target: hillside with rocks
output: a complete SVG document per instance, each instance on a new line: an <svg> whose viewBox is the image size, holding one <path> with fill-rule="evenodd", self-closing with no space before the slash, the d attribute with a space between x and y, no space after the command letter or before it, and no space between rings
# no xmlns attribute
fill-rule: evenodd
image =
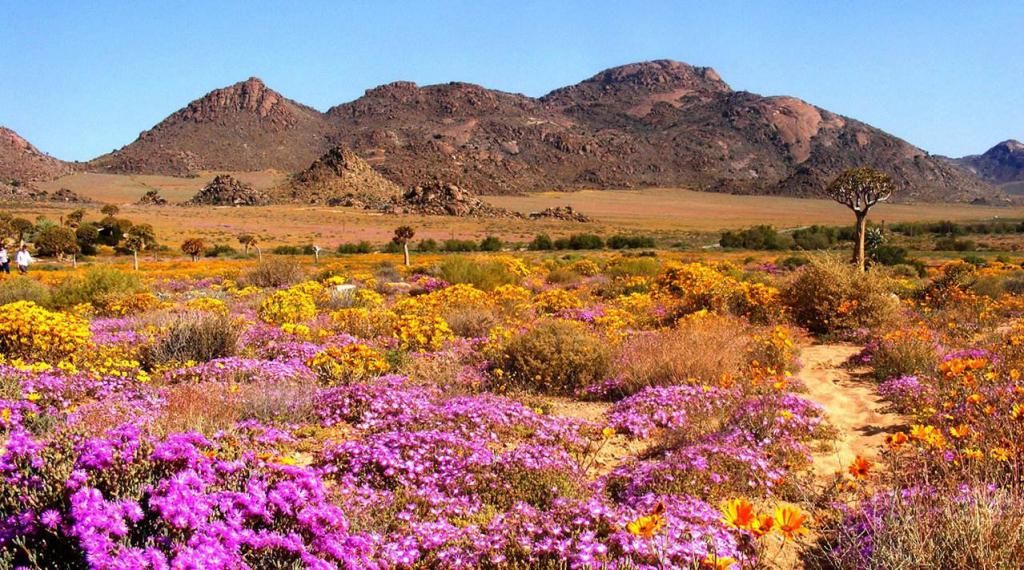
<svg viewBox="0 0 1024 570"><path fill-rule="evenodd" d="M1003 197L992 186L956 164L938 158L874 127L791 97L767 97L733 89L712 69L663 59L613 68L538 98L458 82L426 86L400 81L369 89L362 97L321 112L289 100L253 78L197 99L119 151L94 160L91 167L106 171L184 175L202 170L240 171L278 169L296 173L296 195L320 192L332 177L301 171L340 143L386 178L405 189L440 179L479 194L508 194L556 189L670 187L752 194L814 195L843 168L866 165L890 171L902 188L900 200L998 200Z"/></svg>
<svg viewBox="0 0 1024 570"><path fill-rule="evenodd" d="M379 207L392 198L400 196L402 192L401 188L380 174L351 150L343 146L336 146L315 161L307 168L293 175L286 184L275 192L275 197L280 200L316 204L364 206Z"/></svg>
<svg viewBox="0 0 1024 570"><path fill-rule="evenodd" d="M984 154L966 156L955 160L961 165L983 179L995 184L1004 184L1024 181L1024 143L1012 139L1001 142L989 149Z"/></svg>
<svg viewBox="0 0 1024 570"><path fill-rule="evenodd" d="M37 182L49 181L64 175L72 173L75 169L73 165L43 153L13 130L0 126L0 181L6 184L27 185Z"/></svg>

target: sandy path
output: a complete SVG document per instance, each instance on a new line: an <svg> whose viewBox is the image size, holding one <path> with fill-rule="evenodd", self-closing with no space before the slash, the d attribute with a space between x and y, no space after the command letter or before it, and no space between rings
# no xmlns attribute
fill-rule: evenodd
<svg viewBox="0 0 1024 570"><path fill-rule="evenodd" d="M851 370L843 367L844 363L861 350L859 346L843 344L825 344L810 346L804 349L801 355L804 365L800 375L807 387L806 397L824 407L828 420L837 430L837 437L832 449L814 453L814 467L819 478L829 478L838 471L845 471L858 454L868 458L875 457L886 435L906 424L905 420L899 415L882 411L885 405L871 380L857 377L865 371Z"/></svg>

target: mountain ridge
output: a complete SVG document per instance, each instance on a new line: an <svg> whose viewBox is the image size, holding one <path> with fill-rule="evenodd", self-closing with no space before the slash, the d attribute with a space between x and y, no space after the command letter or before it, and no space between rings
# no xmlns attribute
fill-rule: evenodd
<svg viewBox="0 0 1024 570"><path fill-rule="evenodd" d="M789 96L764 96L732 89L714 69L668 60L655 60L614 67L536 98L459 81L425 86L402 80L368 89L360 98L319 111L287 98L254 77L211 92L175 112L119 150L90 161L89 167L98 171L183 175L200 170L237 171L271 169L299 172L338 145L345 145L391 182L406 188L436 181L449 182L484 195L587 188L685 187L715 191L803 196L815 194L844 167L867 165L888 170L905 189L902 199L964 201L1002 199L994 188L955 163L947 162L877 128Z"/></svg>

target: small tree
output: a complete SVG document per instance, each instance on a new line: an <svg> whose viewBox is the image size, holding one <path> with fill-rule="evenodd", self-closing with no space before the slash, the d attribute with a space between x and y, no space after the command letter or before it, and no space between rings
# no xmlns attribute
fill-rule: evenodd
<svg viewBox="0 0 1024 570"><path fill-rule="evenodd" d="M205 247L204 242L198 238L188 238L181 245L181 249L184 253L188 254L193 262L197 261Z"/></svg>
<svg viewBox="0 0 1024 570"><path fill-rule="evenodd" d="M312 245L312 248L315 259L315 264L319 265L319 256L321 249L318 245Z"/></svg>
<svg viewBox="0 0 1024 570"><path fill-rule="evenodd" d="M249 255L249 249L257 242L257 238L251 234L241 234L238 236L238 240L243 249L245 255Z"/></svg>
<svg viewBox="0 0 1024 570"><path fill-rule="evenodd" d="M136 233L134 229L124 236L123 243L124 247L133 253L133 269L138 271L139 267L138 258L138 253L146 248L146 242L144 237Z"/></svg>
<svg viewBox="0 0 1024 570"><path fill-rule="evenodd" d="M396 229L392 241L402 247L404 256L404 262L405 266L410 266L410 260L408 245L415 235L415 231L409 226L401 226Z"/></svg>
<svg viewBox="0 0 1024 570"><path fill-rule="evenodd" d="M79 248L77 242L75 232L66 227L53 225L47 227L40 231L35 240L35 244L36 249L40 255L51 255L55 256L59 259L63 259L65 255L72 255L78 252Z"/></svg>
<svg viewBox="0 0 1024 570"><path fill-rule="evenodd" d="M24 242L26 237L32 232L35 226L31 221L24 218L16 217L10 220L10 226L18 242Z"/></svg>
<svg viewBox="0 0 1024 570"><path fill-rule="evenodd" d="M65 219L68 226L77 227L81 224L86 214L86 210L81 208L80 208L73 211L67 215Z"/></svg>
<svg viewBox="0 0 1024 570"><path fill-rule="evenodd" d="M107 204L102 207L100 211L105 216L113 217L117 215L120 211L118 206L111 204Z"/></svg>
<svg viewBox="0 0 1024 570"><path fill-rule="evenodd" d="M878 203L888 200L896 189L895 184L888 174L868 167L860 167L843 171L825 190L826 195L833 200L850 208L856 216L856 238L853 259L859 270L863 271L865 267L865 241L868 210Z"/></svg>

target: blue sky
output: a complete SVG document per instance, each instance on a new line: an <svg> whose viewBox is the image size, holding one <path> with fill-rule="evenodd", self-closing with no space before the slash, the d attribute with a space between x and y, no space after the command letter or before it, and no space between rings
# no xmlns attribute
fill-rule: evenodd
<svg viewBox="0 0 1024 570"><path fill-rule="evenodd" d="M13 128L43 150L66 160L86 160L129 143L141 132L204 92L256 75L287 96L322 110L355 98L373 86L401 79L427 84L459 80L534 96L586 78L602 69L631 62L664 58L714 67L732 87L768 95L794 95L822 107L869 122L932 152L955 156L982 151L1000 140L1024 137L1024 2L910 1L703 2L505 1L312 2L146 1L131 3L63 1L35 2L0 0L0 124Z"/></svg>

